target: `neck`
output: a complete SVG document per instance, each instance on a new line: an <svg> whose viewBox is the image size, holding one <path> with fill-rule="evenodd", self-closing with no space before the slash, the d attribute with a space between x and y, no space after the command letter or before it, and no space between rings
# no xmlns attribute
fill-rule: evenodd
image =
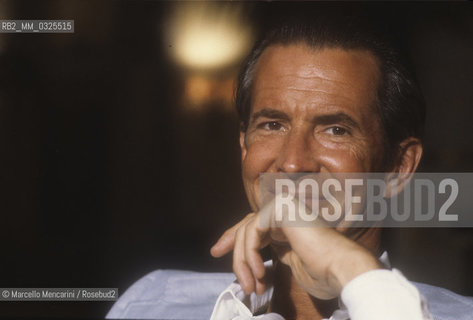
<svg viewBox="0 0 473 320"><path fill-rule="evenodd" d="M288 320L319 320L325 318L330 318L333 313L338 307L338 298L330 300L323 300L317 299L308 294L304 289L299 286L293 276L289 267L281 263L275 257L273 270L274 282L274 292L269 311L278 313ZM369 250L376 256L380 255L380 228L372 228L370 229L354 229L344 230L346 235Z"/></svg>

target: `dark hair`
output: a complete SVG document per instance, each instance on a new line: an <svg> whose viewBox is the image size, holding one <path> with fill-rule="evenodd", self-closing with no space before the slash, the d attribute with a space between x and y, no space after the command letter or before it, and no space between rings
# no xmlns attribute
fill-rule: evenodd
<svg viewBox="0 0 473 320"><path fill-rule="evenodd" d="M257 42L244 64L239 76L235 97L237 110L242 124L241 130L246 131L248 125L251 108L251 94L254 71L259 58L265 49L270 46L279 44L284 45L300 43L306 44L315 49L322 48L362 49L371 52L379 61L381 77L377 94L377 106L380 120L384 131L385 149L385 160L389 162L395 160L400 142L409 137L422 138L425 119L425 103L420 89L413 75L409 70L408 64L393 40L386 36L379 23L351 14L336 14L323 12L323 14L294 17L278 23L263 34L262 38Z"/></svg>

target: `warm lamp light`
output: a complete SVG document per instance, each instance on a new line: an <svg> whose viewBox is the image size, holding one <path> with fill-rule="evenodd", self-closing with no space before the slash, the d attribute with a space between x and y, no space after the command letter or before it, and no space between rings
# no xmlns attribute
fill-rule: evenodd
<svg viewBox="0 0 473 320"><path fill-rule="evenodd" d="M233 6L223 6L217 3L211 3L209 4L203 4L183 6L178 6L175 13L172 17L169 24L168 43L176 60L185 67L195 70L212 70L226 67L239 61L247 52L251 43L250 28L244 20L242 16L242 11L234 3Z"/></svg>

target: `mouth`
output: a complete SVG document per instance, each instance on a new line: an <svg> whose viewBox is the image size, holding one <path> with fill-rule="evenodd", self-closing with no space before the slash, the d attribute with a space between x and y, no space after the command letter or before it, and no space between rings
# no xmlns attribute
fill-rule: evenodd
<svg viewBox="0 0 473 320"><path fill-rule="evenodd" d="M309 195L306 194L305 196L300 194L295 199L309 209L312 209L314 206L319 207L324 206L324 204L327 203L327 198L320 194L316 195L313 196L309 194Z"/></svg>

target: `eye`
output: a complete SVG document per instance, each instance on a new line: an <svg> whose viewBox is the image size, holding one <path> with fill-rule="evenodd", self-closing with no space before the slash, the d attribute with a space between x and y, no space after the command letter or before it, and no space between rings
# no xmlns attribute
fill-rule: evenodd
<svg viewBox="0 0 473 320"><path fill-rule="evenodd" d="M274 121L269 121L271 122L265 122L260 125L263 129L271 131L279 131L283 129L283 125L278 122Z"/></svg>
<svg viewBox="0 0 473 320"><path fill-rule="evenodd" d="M345 128L337 126L335 126L327 129L327 132L333 135L338 136L342 136L348 133L348 132Z"/></svg>

